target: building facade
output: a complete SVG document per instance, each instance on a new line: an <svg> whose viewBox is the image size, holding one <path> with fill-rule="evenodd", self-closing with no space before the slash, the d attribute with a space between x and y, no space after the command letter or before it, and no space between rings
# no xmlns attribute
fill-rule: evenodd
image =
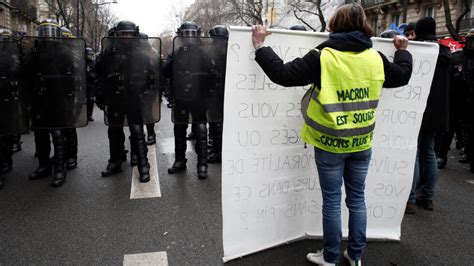
<svg viewBox="0 0 474 266"><path fill-rule="evenodd" d="M369 20L376 33L379 34L389 28L389 26L393 23L398 26L403 22L403 0L362 0L361 3L365 10ZM442 0L408 0L406 23L414 22L423 17L428 16L433 17L437 23L437 34L441 37L449 35L446 25L446 18L445 7ZM456 20L465 11L467 5L472 10L472 0L449 0L449 5L451 18L454 28L456 25ZM474 27L474 11L472 11L463 16L462 18L459 29L460 34L462 35L469 31L470 28Z"/></svg>
<svg viewBox="0 0 474 266"><path fill-rule="evenodd" d="M0 0L0 28L4 28L8 29L12 31L14 35L18 36L25 35L33 35L35 30L38 23L37 18L37 0Z"/></svg>

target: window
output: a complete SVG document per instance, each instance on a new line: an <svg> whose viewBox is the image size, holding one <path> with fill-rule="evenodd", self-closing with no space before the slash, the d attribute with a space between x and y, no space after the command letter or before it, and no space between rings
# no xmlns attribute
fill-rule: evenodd
<svg viewBox="0 0 474 266"><path fill-rule="evenodd" d="M398 26L400 21L400 14L393 14L392 17L392 23L396 23L394 24Z"/></svg>
<svg viewBox="0 0 474 266"><path fill-rule="evenodd" d="M434 8L433 6L429 6L425 8L424 16L427 17L434 17Z"/></svg>

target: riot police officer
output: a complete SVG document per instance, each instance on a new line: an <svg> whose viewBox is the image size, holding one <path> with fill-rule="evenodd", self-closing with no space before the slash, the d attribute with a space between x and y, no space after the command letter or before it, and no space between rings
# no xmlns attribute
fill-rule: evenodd
<svg viewBox="0 0 474 266"><path fill-rule="evenodd" d="M108 127L109 150L110 156L106 169L101 173L102 177L106 177L114 175L118 173L122 172L122 162L127 160L127 151L124 144L125 140L125 135L123 130L123 126ZM101 53L98 58L96 62L96 72L98 80L97 84L96 97L96 104L100 109L105 111L106 93L105 91L107 86L103 63L103 58ZM116 37L116 30L114 26L108 30L108 37Z"/></svg>
<svg viewBox="0 0 474 266"><path fill-rule="evenodd" d="M173 114L175 145L175 161L172 166L168 169L168 173L172 174L184 171L186 168L186 131L189 123L192 122L192 130L195 134L196 138L195 150L197 154L197 173L199 179L206 179L208 176L207 154L208 156L207 143L207 130L206 123L212 120L208 116L214 115L220 112L219 106L213 105L210 99L214 99L218 74L216 71L216 65L211 54L216 52L214 40L211 38L200 38L200 29L196 23L192 22L184 22L177 31L178 36L174 40L174 49L173 54L167 61L163 70L164 76L171 77L172 81L171 97L173 98Z"/></svg>
<svg viewBox="0 0 474 266"><path fill-rule="evenodd" d="M20 55L18 41L14 39L10 31L6 29L0 29L0 120L0 189L3 188L5 181L5 175L9 173L13 167L12 155L14 150L14 146L15 140L19 134L28 132L28 119L26 105L26 95L21 77L21 72Z"/></svg>
<svg viewBox="0 0 474 266"><path fill-rule="evenodd" d="M103 43L103 50L101 54L100 73L101 87L103 91L106 116L106 121L109 127L109 136L111 157L106 170L101 174L105 177L120 172L124 154L123 143L124 139L122 128L127 124L130 130L131 163L138 166L139 178L140 182L148 182L150 178L149 171L150 167L147 156L147 147L144 134L144 124L156 123L159 119L159 51L154 50L145 37L139 38L139 28L131 21L120 21L115 28L116 38L104 38Z"/></svg>
<svg viewBox="0 0 474 266"><path fill-rule="evenodd" d="M93 115L93 111L95 99L96 82L95 61L95 55L94 51L91 47L87 47L86 49L87 57L86 63L87 79L87 111L88 121L92 122L93 120L94 122Z"/></svg>
<svg viewBox="0 0 474 266"><path fill-rule="evenodd" d="M85 87L85 42L81 39L70 39L72 35L68 29L62 29L55 21L50 20L42 22L38 28L38 37L28 37L22 39L22 49L25 53L24 57L25 69L29 83L28 88L32 89L31 112L32 127L35 133L35 142L40 166L28 177L33 180L50 176L54 169L52 187L58 187L64 184L67 174L65 170L75 168L77 164L77 135L75 127L82 127L87 125L87 118L86 113L82 111L86 104L86 92L81 89ZM50 161L50 135L51 135L54 147L54 157Z"/></svg>
<svg viewBox="0 0 474 266"><path fill-rule="evenodd" d="M474 173L474 116L472 115L473 111L474 91L474 28L469 31L466 37L466 44L464 48L463 47L464 61L462 70L467 86L467 93L466 97L468 105L468 114L467 129L467 141L465 150L466 154L466 157L465 161L470 163L470 169L471 173Z"/></svg>
<svg viewBox="0 0 474 266"><path fill-rule="evenodd" d="M227 53L227 46L222 46L221 49L215 51L215 59L214 61L216 65L215 67L220 70L219 72L220 74L215 86L219 86L221 88L216 88L217 93L215 94L216 98L214 102L218 106L220 113L223 113L224 90L225 82L226 57ZM209 122L209 136L212 141L212 145L208 159L209 163L221 163L222 145L223 121L219 120L221 121ZM225 42L227 42L229 35L228 31L226 27L222 25L217 25L209 30L209 35L217 41L220 39L225 39Z"/></svg>

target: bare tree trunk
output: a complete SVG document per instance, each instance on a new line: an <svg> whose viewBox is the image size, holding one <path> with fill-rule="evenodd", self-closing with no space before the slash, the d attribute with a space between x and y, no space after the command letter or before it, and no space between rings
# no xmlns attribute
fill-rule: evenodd
<svg viewBox="0 0 474 266"><path fill-rule="evenodd" d="M460 25L463 18L470 10L470 8L469 1L464 1L464 12L458 16L458 17L456 21L456 26L455 31L459 33L460 29Z"/></svg>
<svg viewBox="0 0 474 266"><path fill-rule="evenodd" d="M444 10L445 15L446 19L446 26L450 34L453 38L454 40L458 41L462 41L462 39L461 37L454 27L452 22L451 13L449 5L449 0L443 0Z"/></svg>
<svg viewBox="0 0 474 266"><path fill-rule="evenodd" d="M57 3L60 16L63 18L65 25L68 29L70 28L68 19L65 12L63 8L63 6L60 0L56 0L56 4Z"/></svg>

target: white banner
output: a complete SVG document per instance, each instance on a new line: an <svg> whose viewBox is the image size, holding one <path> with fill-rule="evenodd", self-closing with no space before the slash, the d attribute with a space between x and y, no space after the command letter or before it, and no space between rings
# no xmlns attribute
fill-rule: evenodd
<svg viewBox="0 0 474 266"><path fill-rule="evenodd" d="M312 146L305 148L299 136L303 121L300 111L300 100L308 88L298 87L287 88L272 83L255 61L250 28L231 27L227 58L224 135L222 169L222 194L224 262L300 238L322 236L322 199ZM418 133L434 73L438 51L437 44L410 42L409 49L413 56L413 74L408 86L392 89L384 89L377 112L377 124L374 136L373 156L366 183L366 196L368 219L367 238L399 240L402 220L407 199L410 192L413 175ZM326 34L310 32L276 30L264 41L286 62L302 56L328 38ZM373 38L374 48L392 60L395 50L391 41ZM343 232L347 237L348 209L344 206L344 193L342 200Z"/></svg>

